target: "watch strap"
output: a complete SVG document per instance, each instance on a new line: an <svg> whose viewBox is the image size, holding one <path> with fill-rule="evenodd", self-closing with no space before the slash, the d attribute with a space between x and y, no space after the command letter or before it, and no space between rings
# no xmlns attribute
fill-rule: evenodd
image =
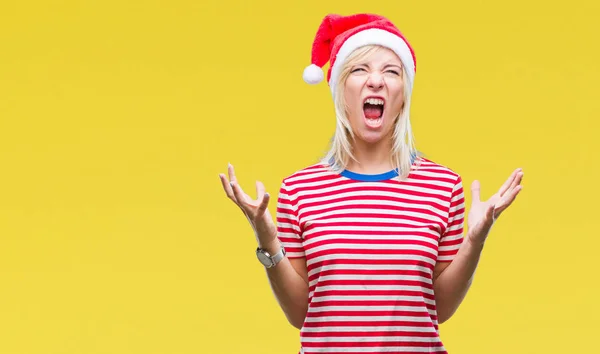
<svg viewBox="0 0 600 354"><path fill-rule="evenodd" d="M276 254L271 257L272 263L273 261L273 266L279 263L284 258L286 253L285 249L282 244L280 248L280 249Z"/></svg>
<svg viewBox="0 0 600 354"><path fill-rule="evenodd" d="M282 244L279 251L272 255L267 251L258 247L256 251L257 255L261 254L263 257L258 257L261 263L267 268L273 267L279 263L285 257L286 251Z"/></svg>

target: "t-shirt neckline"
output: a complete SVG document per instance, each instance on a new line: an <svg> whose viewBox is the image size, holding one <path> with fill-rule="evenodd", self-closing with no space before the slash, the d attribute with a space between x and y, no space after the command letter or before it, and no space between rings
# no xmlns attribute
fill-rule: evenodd
<svg viewBox="0 0 600 354"><path fill-rule="evenodd" d="M366 174L354 172L345 169L339 174L342 176L349 179L359 181L370 182L374 182L390 180L395 178L399 176L399 170L398 168L385 172L377 174ZM411 155L411 171L417 159L417 155Z"/></svg>
<svg viewBox="0 0 600 354"><path fill-rule="evenodd" d="M354 180L368 182L374 182L388 180L392 179L399 176L398 170L394 169L383 173L375 174L366 174L354 172L348 170L344 170L341 172L341 176Z"/></svg>

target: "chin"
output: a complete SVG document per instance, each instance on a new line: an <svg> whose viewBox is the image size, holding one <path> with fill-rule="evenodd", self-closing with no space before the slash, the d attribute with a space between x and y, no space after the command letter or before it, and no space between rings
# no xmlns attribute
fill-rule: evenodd
<svg viewBox="0 0 600 354"><path fill-rule="evenodd" d="M370 144L375 144L379 143L384 140L390 135L388 134L384 134L383 130L379 132L371 131L362 131L358 136L359 139L364 142Z"/></svg>

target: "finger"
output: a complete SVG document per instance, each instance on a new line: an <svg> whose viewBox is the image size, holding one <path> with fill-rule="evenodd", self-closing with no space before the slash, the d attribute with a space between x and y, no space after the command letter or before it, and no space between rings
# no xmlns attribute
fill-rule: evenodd
<svg viewBox="0 0 600 354"><path fill-rule="evenodd" d="M521 182L523 177L523 173L521 172L519 172L513 181L510 187L505 194L509 196L510 199L510 195L511 197L513 193L515 188L520 185Z"/></svg>
<svg viewBox="0 0 600 354"><path fill-rule="evenodd" d="M248 197L243 191L240 185L236 182L231 181L233 182L230 182L231 188L232 186L233 193L237 202L240 207L245 207L247 206L249 202L249 198Z"/></svg>
<svg viewBox="0 0 600 354"><path fill-rule="evenodd" d="M234 168L232 164L230 163L228 163L228 173L230 181L236 183L237 181L237 177L236 179Z"/></svg>
<svg viewBox="0 0 600 354"><path fill-rule="evenodd" d="M507 193L501 202L496 210L496 218L498 218L501 213L511 205L516 198L519 193L522 189L523 185L518 185L509 193Z"/></svg>
<svg viewBox="0 0 600 354"><path fill-rule="evenodd" d="M521 191L523 187L522 185L519 185L514 189L513 194L511 199L511 203L515 200L517 196Z"/></svg>
<svg viewBox="0 0 600 354"><path fill-rule="evenodd" d="M262 215L265 211L266 212L270 199L270 194L268 193L264 193L262 197L262 199L258 209L258 215Z"/></svg>
<svg viewBox="0 0 600 354"><path fill-rule="evenodd" d="M496 207L494 204L490 204L487 209L486 212L486 221L489 223L493 221L494 219L494 215Z"/></svg>
<svg viewBox="0 0 600 354"><path fill-rule="evenodd" d="M503 199L507 199L504 197L510 197L512 194L515 188L521 184L523 177L523 172L518 172L512 182L510 186L505 192L503 196Z"/></svg>
<svg viewBox="0 0 600 354"><path fill-rule="evenodd" d="M502 196L504 195L513 183L514 182L516 177L517 177L518 171L519 173L521 169L519 168L512 172L508 179L505 182L501 187L499 191L499 195Z"/></svg>
<svg viewBox="0 0 600 354"><path fill-rule="evenodd" d="M263 183L259 181L256 181L256 188L257 196L257 200L261 200L263 197L265 193L265 187Z"/></svg>
<svg viewBox="0 0 600 354"><path fill-rule="evenodd" d="M524 174L523 172L518 172L516 177L510 189L514 189L515 188L519 185L521 184Z"/></svg>
<svg viewBox="0 0 600 354"><path fill-rule="evenodd" d="M478 180L474 180L471 185L472 201L475 202L480 202L480 183Z"/></svg>
<svg viewBox="0 0 600 354"><path fill-rule="evenodd" d="M221 173L219 176L224 190L227 196L228 197L234 201L236 201L229 181L227 181L227 179L225 175Z"/></svg>

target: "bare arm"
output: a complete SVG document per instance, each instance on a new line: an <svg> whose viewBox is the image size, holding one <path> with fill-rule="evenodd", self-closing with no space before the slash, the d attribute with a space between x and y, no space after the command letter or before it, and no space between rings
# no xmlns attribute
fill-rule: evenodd
<svg viewBox="0 0 600 354"><path fill-rule="evenodd" d="M290 259L286 257L275 266L266 270L268 279L273 292L288 321L295 327L300 329L303 324L308 307L308 278L305 258L298 258ZM226 194L243 212L252 226L259 246L274 254L279 251L280 244L277 238L277 228L267 208L270 198L269 194L265 192L264 184L256 182L257 199L253 201L242 189L235 177L233 166L228 165L229 182L224 174L219 175Z"/></svg>
<svg viewBox="0 0 600 354"><path fill-rule="evenodd" d="M274 267L266 269L267 276L272 290L289 323L300 330L303 325L308 308L308 295L309 291L307 270L305 258L296 258L290 259L286 257ZM279 245L265 247L270 252L277 252Z"/></svg>
<svg viewBox="0 0 600 354"><path fill-rule="evenodd" d="M493 224L505 209L512 204L522 188L521 183L523 176L522 169L516 169L498 191L489 200L484 202L480 201L480 186L478 181L474 181L471 187L472 195L472 203L468 218L468 231L459 250L451 262L441 262L435 265L433 283L439 324L448 320L456 311L464 299L473 281L475 272L478 265L485 242Z"/></svg>
<svg viewBox="0 0 600 354"><path fill-rule="evenodd" d="M452 262L445 262L437 263L434 270L434 282L433 282L438 319L438 323L443 323L449 319L456 311L464 299L473 281L474 276L480 257L483 248L483 244L478 246L473 244L467 240L462 245Z"/></svg>

